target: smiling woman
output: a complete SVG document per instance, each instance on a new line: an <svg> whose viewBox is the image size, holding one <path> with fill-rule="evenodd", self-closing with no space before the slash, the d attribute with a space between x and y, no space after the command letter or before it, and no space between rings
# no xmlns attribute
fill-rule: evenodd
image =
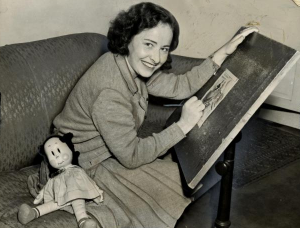
<svg viewBox="0 0 300 228"><path fill-rule="evenodd" d="M257 30L253 29L247 29L237 36L214 54L212 58L208 58L200 65L181 75L168 74L161 70L171 68L171 53L178 46L179 28L177 21L169 11L153 3L141 3L131 7L128 11L122 11L112 22L107 36L109 41L108 47L110 51L99 58L78 82L71 93L61 113L55 118L54 123L57 131L61 134L72 132L74 136L72 140L76 150L80 151L79 163L93 178L99 187L104 190L104 200L102 205L96 206L91 205L87 208L99 221L103 227L174 227L178 219L191 200L183 194L179 172L177 164L168 159L160 159L159 157L166 154L168 150L185 137L188 132L196 125L203 113L205 105L195 97L189 98L199 90L216 71L228 55L233 52L246 35ZM138 132L146 116L148 104L148 94L173 99L181 99L190 98L183 107L180 120L162 131L143 138L138 136Z"/></svg>

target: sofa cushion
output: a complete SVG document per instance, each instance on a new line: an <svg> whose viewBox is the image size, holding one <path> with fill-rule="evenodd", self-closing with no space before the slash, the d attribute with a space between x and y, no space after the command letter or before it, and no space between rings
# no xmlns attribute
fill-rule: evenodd
<svg viewBox="0 0 300 228"><path fill-rule="evenodd" d="M49 134L51 124L54 118L61 110L69 93L77 81L84 73L103 53L107 51L107 41L104 35L88 33L76 34L27 43L9 45L0 48L0 81L1 101L0 150L1 157L0 164L0 171L13 170L22 168L33 164L34 159L37 153L37 148Z"/></svg>
<svg viewBox="0 0 300 228"><path fill-rule="evenodd" d="M34 198L31 196L27 187L27 180L28 176L37 172L39 167L37 166L32 166L19 171L9 172L4 172L0 173L0 228L21 228L25 227L25 226L18 222L17 217L17 212L20 205L24 203L34 206L33 203ZM41 217L33 221L26 225L26 227L37 228L48 227L46 228L57 227L77 227L77 223L74 215L72 215L64 211L57 211Z"/></svg>

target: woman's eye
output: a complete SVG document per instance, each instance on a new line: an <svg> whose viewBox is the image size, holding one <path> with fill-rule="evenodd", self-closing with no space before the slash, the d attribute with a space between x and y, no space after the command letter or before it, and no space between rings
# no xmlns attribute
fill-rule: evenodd
<svg viewBox="0 0 300 228"><path fill-rule="evenodd" d="M148 47L153 47L153 44L151 43L146 43L144 44Z"/></svg>
<svg viewBox="0 0 300 228"><path fill-rule="evenodd" d="M59 148L57 149L59 153L61 153Z"/></svg>
<svg viewBox="0 0 300 228"><path fill-rule="evenodd" d="M52 151L51 151L53 156L54 156L54 152Z"/></svg>
<svg viewBox="0 0 300 228"><path fill-rule="evenodd" d="M169 52L169 48L162 48L161 50L164 52Z"/></svg>

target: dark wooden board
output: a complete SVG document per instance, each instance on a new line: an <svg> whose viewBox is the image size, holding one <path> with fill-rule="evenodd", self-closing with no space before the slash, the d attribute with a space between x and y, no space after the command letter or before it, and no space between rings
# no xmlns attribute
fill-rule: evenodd
<svg viewBox="0 0 300 228"><path fill-rule="evenodd" d="M206 92L214 83L226 68L240 80L236 84L223 100L210 115L200 128L196 125L194 129L189 133L187 137L177 144L175 148L179 163L187 183L190 188L194 188L201 180L214 163L259 107L265 100L288 71L296 62L300 58L299 53L295 50L258 33L255 33L248 36L233 54L228 57L219 70L196 94L200 100ZM181 108L177 108L170 117L167 124L169 125L179 120L181 112Z"/></svg>

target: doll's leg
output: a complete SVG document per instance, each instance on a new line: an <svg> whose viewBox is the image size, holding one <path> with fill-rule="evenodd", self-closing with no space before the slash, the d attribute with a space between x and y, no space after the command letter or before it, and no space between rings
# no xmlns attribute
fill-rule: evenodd
<svg viewBox="0 0 300 228"><path fill-rule="evenodd" d="M36 207L36 211L37 210L39 214L38 216L41 216L52 212L60 209L64 207L66 205L60 206L56 203L53 201L51 201L40 205Z"/></svg>
<svg viewBox="0 0 300 228"><path fill-rule="evenodd" d="M18 220L24 225L37 218L39 213L35 208L31 208L30 206L26 204L22 204L19 209L18 214Z"/></svg>
<svg viewBox="0 0 300 228"><path fill-rule="evenodd" d="M58 206L55 202L52 201L38 206L36 208L32 208L28 205L26 204L22 204L19 209L18 214L18 219L22 224L26 224L42 215L55 211L61 208L62 208L62 206Z"/></svg>
<svg viewBox="0 0 300 228"><path fill-rule="evenodd" d="M95 221L87 215L85 205L85 200L83 199L79 199L72 201L72 205L77 221L80 228L96 228L97 226L97 225L96 221Z"/></svg>

